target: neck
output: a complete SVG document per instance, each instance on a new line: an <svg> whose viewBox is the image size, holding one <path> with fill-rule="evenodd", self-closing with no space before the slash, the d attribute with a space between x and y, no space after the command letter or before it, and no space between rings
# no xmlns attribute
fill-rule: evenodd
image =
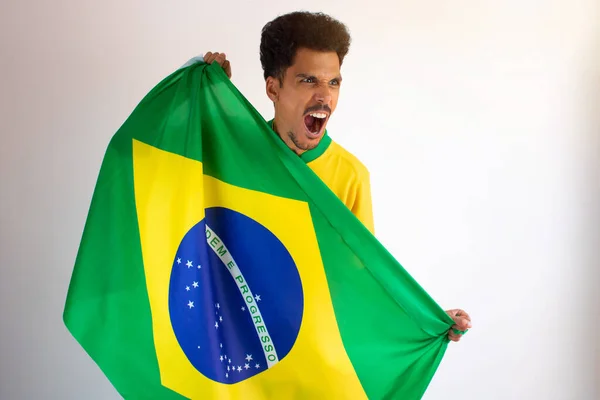
<svg viewBox="0 0 600 400"><path fill-rule="evenodd" d="M305 152L305 150L299 149L295 144L291 138L291 133L289 132L281 131L278 129L277 118L275 117L273 121L273 129L275 132L286 145L299 156Z"/></svg>

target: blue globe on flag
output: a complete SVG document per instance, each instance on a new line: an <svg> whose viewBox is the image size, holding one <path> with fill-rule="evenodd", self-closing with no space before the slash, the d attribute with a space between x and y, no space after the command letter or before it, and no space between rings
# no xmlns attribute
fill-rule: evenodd
<svg viewBox="0 0 600 400"><path fill-rule="evenodd" d="M241 213L222 207L206 208L205 218L190 229L181 242L174 259L169 286L169 309L172 327L180 346L193 366L207 378L223 383L236 383L249 378L275 365L289 353L298 335L302 318L304 301L301 280L294 261L280 240L262 225Z"/></svg>

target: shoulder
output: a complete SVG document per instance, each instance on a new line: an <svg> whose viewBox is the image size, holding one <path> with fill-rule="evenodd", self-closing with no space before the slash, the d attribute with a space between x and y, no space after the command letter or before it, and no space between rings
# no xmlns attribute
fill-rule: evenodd
<svg viewBox="0 0 600 400"><path fill-rule="evenodd" d="M339 163L343 164L344 168L350 170L357 178L364 179L369 179L369 171L367 167L357 157L342 146L338 143L336 141L332 140L330 147L331 153L332 151L332 156L336 158Z"/></svg>

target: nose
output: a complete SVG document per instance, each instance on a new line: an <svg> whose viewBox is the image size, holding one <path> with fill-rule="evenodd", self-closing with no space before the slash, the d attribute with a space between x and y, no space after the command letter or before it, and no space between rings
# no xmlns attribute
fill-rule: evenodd
<svg viewBox="0 0 600 400"><path fill-rule="evenodd" d="M315 93L314 95L315 101L323 105L330 105L332 100L331 91L331 89L327 86L329 85L321 85L321 86L317 88Z"/></svg>

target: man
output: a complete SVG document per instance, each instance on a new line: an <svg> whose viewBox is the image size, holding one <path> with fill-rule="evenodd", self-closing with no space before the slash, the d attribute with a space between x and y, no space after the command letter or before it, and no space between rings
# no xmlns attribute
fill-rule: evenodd
<svg viewBox="0 0 600 400"><path fill-rule="evenodd" d="M369 173L366 167L355 157L330 138L326 130L326 126L337 105L342 78L340 68L349 49L351 38L345 26L331 17L320 13L295 12L278 17L264 26L261 37L260 54L267 94L274 106L274 118L270 123L272 128L291 150L304 160L307 164L369 230L374 233ZM449 339L456 342L460 340L464 331L471 327L470 316L462 310L456 309L446 311L456 323L448 332ZM224 53L209 52L203 57L206 63L218 62L231 78L231 66Z"/></svg>

